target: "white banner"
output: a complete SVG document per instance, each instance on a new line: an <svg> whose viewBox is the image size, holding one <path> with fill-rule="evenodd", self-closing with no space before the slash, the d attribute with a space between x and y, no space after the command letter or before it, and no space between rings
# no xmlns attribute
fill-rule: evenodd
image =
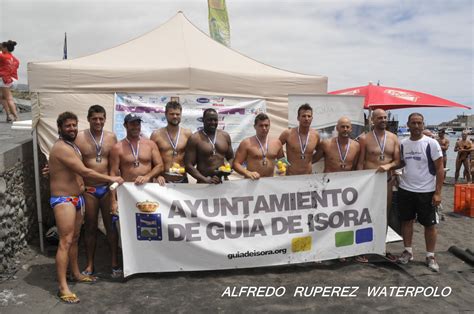
<svg viewBox="0 0 474 314"><path fill-rule="evenodd" d="M377 174L372 169L363 171L267 178L256 181L245 180L227 181L219 185L183 184L170 184L164 187L151 183L142 186L126 183L118 188L121 233L125 277L136 273L188 271L256 267L325 260L369 253L383 254L385 249L386 207L386 174ZM146 209L153 212L141 212Z"/></svg>
<svg viewBox="0 0 474 314"><path fill-rule="evenodd" d="M208 108L213 108L219 113L219 121L218 128L224 130L229 133L232 140L232 145L235 150L244 138L255 135L255 131L253 127L255 116L259 113L266 112L266 101L263 99L250 99L230 97L195 95L174 95L123 93L115 93L114 120L114 131L118 139L123 139L126 135L123 125L124 116L133 111L143 119L141 132L144 136L149 137L154 130L166 126L165 109L166 103L172 100L179 101L183 108L181 124L183 127L191 129L193 132L203 128L202 117L203 111Z"/></svg>

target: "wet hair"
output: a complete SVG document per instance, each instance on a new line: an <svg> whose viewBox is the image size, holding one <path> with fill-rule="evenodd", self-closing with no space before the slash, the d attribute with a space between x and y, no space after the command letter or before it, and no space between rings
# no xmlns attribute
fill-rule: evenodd
<svg viewBox="0 0 474 314"><path fill-rule="evenodd" d="M67 111L60 114L59 115L57 119L57 127L60 128L61 128L63 124L66 120L71 119L78 121L78 119L77 115L71 112Z"/></svg>
<svg viewBox="0 0 474 314"><path fill-rule="evenodd" d="M180 109L178 110L182 111L182 107L180 103L176 101L170 101L166 104L165 109L165 114L171 109Z"/></svg>
<svg viewBox="0 0 474 314"><path fill-rule="evenodd" d="M209 112L213 112L217 114L217 111L215 109L211 108L208 108L204 110L203 115L203 119Z"/></svg>
<svg viewBox="0 0 474 314"><path fill-rule="evenodd" d="M299 118L300 114L300 112L302 111L306 111L310 110L312 114L313 110L312 107L307 103L305 103L299 107L297 113Z"/></svg>
<svg viewBox="0 0 474 314"><path fill-rule="evenodd" d="M415 113L411 113L408 117L408 123L413 116L417 116L421 117L424 122L424 118L422 114L421 113L413 112Z"/></svg>
<svg viewBox="0 0 474 314"><path fill-rule="evenodd" d="M269 118L267 114L263 113L259 113L255 118L254 122L254 126L257 125L258 121L270 120L269 119Z"/></svg>
<svg viewBox="0 0 474 314"><path fill-rule="evenodd" d="M88 120L93 114L94 113L102 113L104 114L104 118L106 117L106 113L105 108L101 106L96 104L89 107L87 116Z"/></svg>
<svg viewBox="0 0 474 314"><path fill-rule="evenodd" d="M2 41L1 46L6 48L9 52L13 52L14 51L14 47L18 44L15 41L9 40L5 42L3 42Z"/></svg>

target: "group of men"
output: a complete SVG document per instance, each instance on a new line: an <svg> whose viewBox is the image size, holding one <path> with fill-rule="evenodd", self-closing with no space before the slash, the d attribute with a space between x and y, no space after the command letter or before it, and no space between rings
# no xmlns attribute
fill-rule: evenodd
<svg viewBox="0 0 474 314"><path fill-rule="evenodd" d="M337 136L327 140L321 140L317 131L311 128L314 113L310 105L304 104L298 108L298 127L285 130L278 138L269 137L270 119L266 114L260 113L255 117L254 126L256 134L243 140L234 154L229 133L218 128L218 113L212 108L203 111L203 128L195 133L180 126L182 109L178 102L170 101L165 108L166 126L153 132L149 140L141 135L141 117L132 113L125 116L123 125L127 136L119 142L113 133L104 130L106 115L105 109L98 105L90 106L88 113L89 128L78 133L78 117L69 111L60 114L57 120L59 139L54 145L50 153L49 163L51 186L51 206L54 211L60 238L56 259L59 287L58 297L66 303L76 303L80 301L68 287L66 277L68 262L74 280L82 282L94 282L94 257L98 211L101 211L111 249L112 276L121 276L117 252L118 236L112 222L118 211L116 194L107 187L112 183L133 182L137 185L155 181L162 185L169 183L188 183L187 173L195 178L197 183L218 184L222 182L222 175L216 170L227 161L238 174L253 180L274 175L276 161L284 156L284 145L289 166L285 175L311 174L313 163L324 157L324 172L335 172L368 169L375 169L379 172L388 172L388 207L391 203L392 170L405 165L405 171L400 182L400 188L405 189L410 201L401 201L400 208L406 208L402 226L405 248L400 260L404 264L413 258L411 243L414 218L424 225L427 239L427 264L434 271L438 267L434 258L434 244L436 240L435 222L431 216L432 204L438 205L441 198L441 188L437 182L439 173L443 171L440 146L437 142L423 135L423 118L421 114L411 114L408 123L412 135L400 145L397 136L387 130L387 114L382 110L375 110L372 116L373 130L356 140L351 139L352 125L350 119L343 116L336 124ZM82 208L85 207L85 239L87 255L87 265L83 272L79 270L77 259L77 244L83 215ZM167 171L177 164L186 169L184 173ZM429 170L421 171L425 164ZM366 257L358 257L363 262Z"/></svg>

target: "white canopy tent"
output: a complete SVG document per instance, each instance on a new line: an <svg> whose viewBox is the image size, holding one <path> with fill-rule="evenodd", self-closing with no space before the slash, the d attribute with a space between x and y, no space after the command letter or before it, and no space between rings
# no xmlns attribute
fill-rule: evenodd
<svg viewBox="0 0 474 314"><path fill-rule="evenodd" d="M50 62L34 62L28 64L28 79L33 105L33 124L37 130L41 150L47 155L57 137L56 119L59 113L67 110L76 113L80 119L80 128L85 128L85 119L88 107L93 104L99 104L105 107L110 116L105 127L112 131L112 118L114 96L114 92L141 92L167 94L197 94L257 98L264 98L267 103L267 111L272 121L272 134L277 135L287 127L287 112L288 94L327 94L327 77L305 75L282 70L260 63L216 42L193 25L182 13L178 12L173 18L155 30L121 45L92 55L69 60Z"/></svg>

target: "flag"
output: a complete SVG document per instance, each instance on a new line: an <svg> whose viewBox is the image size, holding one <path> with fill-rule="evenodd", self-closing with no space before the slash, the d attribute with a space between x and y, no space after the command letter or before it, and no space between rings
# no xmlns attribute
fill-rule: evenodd
<svg viewBox="0 0 474 314"><path fill-rule="evenodd" d="M208 0L209 18L209 28L211 37L215 40L219 42L228 47L230 47L230 29L227 11L226 7L225 0Z"/></svg>
<svg viewBox="0 0 474 314"><path fill-rule="evenodd" d="M64 42L63 53L63 60L66 60L67 58L67 33L65 32Z"/></svg>

